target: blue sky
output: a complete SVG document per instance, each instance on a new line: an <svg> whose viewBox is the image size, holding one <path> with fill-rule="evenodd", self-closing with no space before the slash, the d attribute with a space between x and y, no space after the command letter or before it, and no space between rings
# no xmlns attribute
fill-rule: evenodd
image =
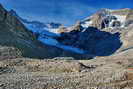
<svg viewBox="0 0 133 89"><path fill-rule="evenodd" d="M133 8L133 0L0 0L0 4L1 2L4 6L6 8L9 10L9 9L13 9L21 16L30 20L38 20L44 22L57 22L62 23L66 25L70 25L75 23L76 21L81 20L93 13L102 8L118 9L123 8Z"/></svg>

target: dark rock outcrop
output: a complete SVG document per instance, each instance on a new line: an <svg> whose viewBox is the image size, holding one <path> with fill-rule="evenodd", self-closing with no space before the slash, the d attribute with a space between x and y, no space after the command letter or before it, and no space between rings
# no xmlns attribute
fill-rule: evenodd
<svg viewBox="0 0 133 89"><path fill-rule="evenodd" d="M16 49L20 51L22 55L18 55L20 56L29 57L36 57L40 58L44 56L43 55L39 53L44 51L41 49L41 45L36 41L36 37L24 27L24 26L17 18L13 16L0 5L0 14L1 12L0 17L0 43L1 47L0 47L1 48L5 46L7 46L9 49L10 51L10 48ZM14 56L16 55L11 55ZM2 56L1 54L0 56Z"/></svg>
<svg viewBox="0 0 133 89"><path fill-rule="evenodd" d="M98 56L105 56L113 54L117 49L119 49L122 44L120 40L120 36L119 38L120 34L118 33L112 34L108 32L101 31L96 28L92 27L90 27L86 29L81 31L74 30L68 33L62 33L62 35L59 39L58 37L58 41L62 43L62 44L69 45L85 50L87 50L85 51L89 54L92 54Z"/></svg>

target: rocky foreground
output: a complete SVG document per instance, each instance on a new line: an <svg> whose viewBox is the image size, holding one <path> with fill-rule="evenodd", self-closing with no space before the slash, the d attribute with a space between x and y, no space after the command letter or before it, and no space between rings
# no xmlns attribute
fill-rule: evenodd
<svg viewBox="0 0 133 89"><path fill-rule="evenodd" d="M55 39L61 43L67 45L72 45L81 48L85 50L91 50L85 55L83 55L71 52L55 47L43 44L37 40L37 35L27 30L27 29L17 18L7 11L0 5L0 89L133 89L133 45L133 38L132 40L133 35L132 14L132 10L126 9L118 11L113 11L113 13L123 15L125 12L127 16L125 23L122 19L120 23L118 18L114 18L111 16L112 20L111 21L106 18L107 14L102 17L101 11L94 15L95 19L93 18L86 19L84 23L81 24L81 23L72 27L70 32L65 32L63 28L61 32L61 37ZM90 20L95 21L90 25ZM74 58L81 59L83 60L74 60ZM107 21L107 23L105 24L102 23ZM123 28L123 23L125 26ZM88 25L85 23L89 23ZM71 38L71 40L67 39ZM84 27L84 29L81 28ZM69 29L71 28L66 28Z"/></svg>
<svg viewBox="0 0 133 89"><path fill-rule="evenodd" d="M67 60L48 59L43 60L35 59L22 58L2 60L0 62L0 88L3 89L132 89L133 85L133 56L132 54L133 50L130 50L130 52L120 53L120 54L108 57L98 58L91 60L69 60L70 58Z"/></svg>

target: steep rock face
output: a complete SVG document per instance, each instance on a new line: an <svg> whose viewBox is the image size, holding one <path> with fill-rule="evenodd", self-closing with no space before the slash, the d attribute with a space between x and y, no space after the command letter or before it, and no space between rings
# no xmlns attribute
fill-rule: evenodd
<svg viewBox="0 0 133 89"><path fill-rule="evenodd" d="M98 29L102 29L103 28L102 25L103 18L107 15L105 14L108 14L106 10L104 10L104 9L100 11L93 15L91 19L92 23L92 26L98 28Z"/></svg>
<svg viewBox="0 0 133 89"><path fill-rule="evenodd" d="M126 21L131 21L132 19L132 14L130 9L114 10L102 9L104 10L101 10L95 14L86 19L87 20L77 22L76 24L70 27L60 27L58 31L56 32L60 33L58 35L52 32L49 32L45 31L41 29L44 25L44 24L36 22L36 21L29 22L25 21L24 23L28 24L27 29L23 26L23 24L19 23L20 25L20 27L18 27L19 25L16 25L17 22L18 24L18 19L14 24L14 20L12 23L10 19L8 21L6 18L5 22L6 21L14 27L16 27L18 28L12 28L16 30L11 31L13 32L17 31L17 35L12 35L16 37L17 39L17 43L22 42L23 44L25 43L28 47L32 49L32 54L34 53L44 58L45 57L49 57L51 58L59 56L62 57L66 56L71 57L81 58L84 57L91 55L96 56L106 56L110 55L114 53L120 48L121 48L122 44L121 40L122 36L120 34L125 27ZM56 28L60 26L61 25L57 24L52 23L44 26L47 26L51 29L47 31L49 31L53 28ZM36 38L27 30L31 30L36 36L36 32L38 36L38 40L43 43L40 47L40 45L37 41ZM72 52L72 51L77 50L74 52L79 52L79 48L80 49L84 51L83 54L80 54ZM19 17L17 14L12 14L14 13L13 11L8 13L12 18L12 15ZM15 29L21 29L21 26L22 26L22 31L24 32L21 32ZM34 48L38 50L38 52L37 54L33 49ZM31 52L26 51L25 55ZM32 23L32 24L35 24L31 26L28 25ZM19 36L24 39L21 39L17 36ZM25 35L20 36L21 33ZM128 23L127 27L128 27L130 23ZM17 19L14 16L15 20ZM34 26L37 26L35 29ZM25 34L24 34L25 32L26 31L27 33ZM11 27L7 28L10 29ZM28 33L28 35L26 35L26 34ZM105 31L100 31L103 30ZM52 46L47 46L50 45ZM48 50L51 49L53 50ZM30 43L30 47L29 45Z"/></svg>
<svg viewBox="0 0 133 89"><path fill-rule="evenodd" d="M31 34L32 33L28 31L24 26L17 18L13 16L0 5L0 14L1 12L0 17L0 43L1 47L6 46L10 47L9 48L9 51L11 46L12 48L20 50L20 52L23 54L19 56L33 57L37 57L41 56L40 54L34 51L35 50L39 52L42 50L38 50L39 45L37 41L36 43L36 39L35 36ZM15 56L14 54L13 56Z"/></svg>
<svg viewBox="0 0 133 89"><path fill-rule="evenodd" d="M103 9L99 11L95 14L85 19L82 23L83 23L82 26L85 27L91 26L95 27L99 29L112 28L113 28L116 27L114 28L123 27L121 28L129 26L133 21L132 22L133 17L132 16L133 10L131 9L125 9L115 10Z"/></svg>
<svg viewBox="0 0 133 89"><path fill-rule="evenodd" d="M69 45L85 50L86 50L86 53L91 54L98 56L105 56L113 54L117 49L119 49L122 44L120 40L120 34L118 33L111 34L111 33L98 30L97 28L90 27L84 30L78 31L80 30L74 30L68 33L63 33L62 32L61 37L58 38L58 41L62 43L62 44Z"/></svg>
<svg viewBox="0 0 133 89"><path fill-rule="evenodd" d="M133 10L130 10L130 11L127 16L126 19L126 24L124 25L129 26L131 24L133 24Z"/></svg>
<svg viewBox="0 0 133 89"><path fill-rule="evenodd" d="M120 38L123 44L119 50L120 51L125 51L129 49L132 49L133 47L133 24L124 29L122 29Z"/></svg>
<svg viewBox="0 0 133 89"><path fill-rule="evenodd" d="M99 56L105 56L131 48L133 48L132 45L133 45L132 38L132 30L133 10L131 9L124 9L116 10L102 9L95 14L76 24L71 27L65 28L64 33L62 30L61 35L61 37L57 40L59 41L63 44L67 45L71 45L75 47L80 48L84 50L87 50L88 54L91 54Z"/></svg>
<svg viewBox="0 0 133 89"><path fill-rule="evenodd" d="M60 51L59 49L57 50L56 54L52 51L48 49L52 48L56 50L57 48L52 47L44 45L43 45L36 40L36 36L31 33L31 32L27 30L23 24L15 17L13 16L0 5L0 34L0 49L4 50L5 48L5 51L1 51L3 52L1 53L5 52L5 56L2 54L0 55L2 58L6 57L7 58L6 52L7 54L9 50L10 51L12 51L12 49L17 50L19 50L13 53L10 53L9 51L9 55L7 56L19 57L17 56L21 57L21 56L25 57L38 58L42 58L49 57L58 56L60 53L58 54L58 50L59 50L61 53L61 49ZM18 55L15 53L19 53Z"/></svg>

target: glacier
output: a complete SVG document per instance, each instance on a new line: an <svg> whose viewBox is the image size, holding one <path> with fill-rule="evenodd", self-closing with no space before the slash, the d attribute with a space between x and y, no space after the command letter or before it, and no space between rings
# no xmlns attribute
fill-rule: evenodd
<svg viewBox="0 0 133 89"><path fill-rule="evenodd" d="M57 33L58 29L52 28L54 29L50 28L52 29L46 28L41 29L43 28L37 28L35 25L31 24L24 23L24 24L28 29L28 30L33 32L34 33L40 34L39 35L38 40L44 44L51 45L49 46L53 46L69 51L74 52L79 54L83 54L86 52L84 50L74 47L61 44L55 39L53 38L55 37L59 37L60 35L61 34Z"/></svg>
<svg viewBox="0 0 133 89"><path fill-rule="evenodd" d="M48 37L45 38L40 36L38 39L39 41L45 44L58 47L59 48L69 51L75 52L80 54L84 54L86 52L84 50L70 46L65 45L61 44L56 40L52 38Z"/></svg>

